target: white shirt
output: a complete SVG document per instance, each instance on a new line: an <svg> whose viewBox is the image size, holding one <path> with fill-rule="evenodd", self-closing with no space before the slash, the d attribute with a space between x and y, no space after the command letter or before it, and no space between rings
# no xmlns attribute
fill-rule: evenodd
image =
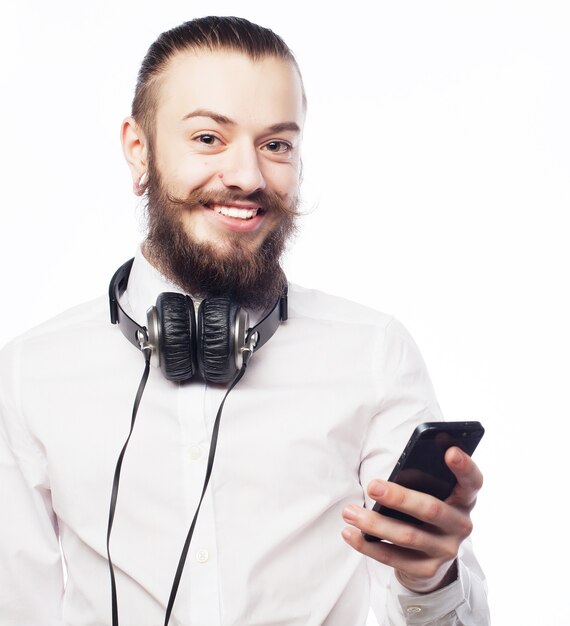
<svg viewBox="0 0 570 626"><path fill-rule="evenodd" d="M417 423L442 419L425 367L413 341L397 320L354 303L291 285L289 291L289 318L251 359L246 374L226 400L212 478L201 509L170 624L181 626L234 626L364 626L371 603L382 625L424 624L484 626L489 623L483 576L466 541L460 561L458 580L442 590L420 597L399 586L391 570L355 552L341 538L343 506L364 501L364 487L375 477L386 478ZM8 626L99 626L112 623L106 535L113 470L130 425L132 405L144 365L142 356L109 321L108 299L102 298L66 312L11 343L0 354L0 480L3 504L0 519L0 624ZM226 389L196 381L181 384L169 382L153 367L123 465L111 549L117 579L120 626L161 626L182 546L202 488L212 424ZM147 309L162 291L177 291L138 252L123 303L140 324L145 324ZM67 565L67 582L64 588L59 542Z"/></svg>

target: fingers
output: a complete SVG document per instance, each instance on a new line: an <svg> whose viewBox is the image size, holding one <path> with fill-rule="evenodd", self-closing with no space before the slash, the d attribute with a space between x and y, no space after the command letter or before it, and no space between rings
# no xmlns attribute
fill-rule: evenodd
<svg viewBox="0 0 570 626"><path fill-rule="evenodd" d="M446 463L457 479L457 484L452 494L447 502L453 506L457 506L463 509L471 511L476 501L477 495L483 484L483 475L472 458L457 447L452 447L447 450L445 457Z"/></svg>
<svg viewBox="0 0 570 626"><path fill-rule="evenodd" d="M413 491L392 483L372 482L370 491L377 493L383 490L383 495L377 497L383 504L422 519L428 523L420 526L404 522L352 504L343 509L343 519L353 527L343 529L342 536L351 547L365 555L395 569L399 578L407 588L422 593L438 588L443 585L451 565L456 559L461 543L471 532L472 526L469 514L453 507L428 495ZM383 538L383 542L369 542L364 539L362 532Z"/></svg>
<svg viewBox="0 0 570 626"><path fill-rule="evenodd" d="M443 533L458 535L463 538L469 535L472 529L471 522L463 510L454 507L432 496L400 486L394 483L379 480L375 480L370 483L368 491L371 498L375 500L380 504L409 515L437 529ZM399 543L382 532L390 532L394 527L395 521L385 516L380 515L373 511L362 509L362 514L359 521L366 526L365 532L384 538L395 543ZM367 527L373 528L370 532ZM398 522L397 527L402 527Z"/></svg>
<svg viewBox="0 0 570 626"><path fill-rule="evenodd" d="M343 530L342 535L345 541L356 550L365 555L394 569L401 582L409 589L421 593L426 593L437 588L444 579L451 565L455 561L456 553L452 550L449 555L436 557L414 550L387 543L371 543L366 541L357 529L348 527Z"/></svg>
<svg viewBox="0 0 570 626"><path fill-rule="evenodd" d="M356 528L348 528L342 530L342 535L346 542L358 551L396 569L404 570L409 567L410 555L409 550L393 544L385 543L373 543L367 542Z"/></svg>
<svg viewBox="0 0 570 626"><path fill-rule="evenodd" d="M360 551L368 555L377 551L373 546L378 545L367 541L362 537L362 532L381 538L393 545L409 550L425 553L445 559L453 556L457 546L457 541L446 541L443 534L439 533L435 542L432 532L427 532L424 528L396 520L362 508L354 505L348 505L343 512L343 517L345 521L360 530L350 543ZM383 553L386 551L383 545L379 550Z"/></svg>

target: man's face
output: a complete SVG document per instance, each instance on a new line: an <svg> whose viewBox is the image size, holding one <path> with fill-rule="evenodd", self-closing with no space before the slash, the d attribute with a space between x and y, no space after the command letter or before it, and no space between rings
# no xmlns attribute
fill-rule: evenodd
<svg viewBox="0 0 570 626"><path fill-rule="evenodd" d="M196 262L206 255L215 275L210 271L198 286L177 275L186 271L170 267L165 268L183 287L199 289L208 295L213 289L201 288L205 282L221 284L217 267L233 265L235 272L227 286L233 286L246 268L248 256L254 263L269 254L280 256L286 238L293 228L293 218L282 209L295 209L299 190L300 168L300 144L304 115L301 81L295 68L290 62L271 57L254 61L239 53L227 51L199 51L179 54L171 60L158 87L156 123L153 144L149 153L149 242L161 265L171 264L172 250L169 244L175 233L178 247L194 248L191 272L196 272Z"/></svg>
<svg viewBox="0 0 570 626"><path fill-rule="evenodd" d="M219 205L215 202L181 214L182 226L196 241L215 243L221 251L236 236L252 249L257 248L281 217L275 212L267 211L246 197L260 191L274 192L286 204L294 202L298 194L300 167L299 143L304 117L300 79L293 64L270 56L254 62L242 54L229 51L199 51L178 54L170 62L159 89L154 148L154 165L160 174L162 183L172 197L184 198L197 189L224 194L228 192L236 198Z"/></svg>

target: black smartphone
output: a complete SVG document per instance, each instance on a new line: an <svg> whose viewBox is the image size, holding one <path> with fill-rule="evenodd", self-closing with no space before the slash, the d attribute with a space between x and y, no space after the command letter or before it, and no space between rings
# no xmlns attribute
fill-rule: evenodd
<svg viewBox="0 0 570 626"><path fill-rule="evenodd" d="M443 500L449 497L457 482L454 475L445 463L444 457L448 447L457 446L471 457L484 433L484 428L479 421L464 421L462 422L426 422L417 426L394 468L388 480L408 488L426 493ZM418 525L424 523L409 515L376 503L372 510L383 515ZM369 541L381 541L378 537L363 533L365 539Z"/></svg>

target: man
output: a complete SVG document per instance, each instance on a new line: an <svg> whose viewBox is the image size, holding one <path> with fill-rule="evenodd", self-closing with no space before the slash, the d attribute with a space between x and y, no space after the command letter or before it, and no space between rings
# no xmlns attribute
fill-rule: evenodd
<svg viewBox="0 0 570 626"><path fill-rule="evenodd" d="M131 267L111 290L112 315L129 340L108 319L107 298L75 308L9 344L0 358L1 465L5 498L1 536L0 622L17 626L110 624L113 604L113 624L148 626L168 622L184 625L364 625L371 603L381 624L488 624L485 584L469 545L470 516L482 478L474 462L454 447L446 458L459 483L447 503L383 481L416 423L442 419L425 368L412 339L395 319L334 297L288 285L288 317L284 307L286 287L278 259L295 227L300 174L300 146L306 106L301 74L289 49L274 33L238 18L202 18L164 33L150 48L141 67L131 116L122 125L122 142L136 194L147 194L148 234ZM269 331L250 332L238 348L233 323L246 310L252 326L277 309L282 322ZM428 521L420 528L387 518L370 510L374 500ZM138 423L116 463L129 429L131 409ZM384 542L367 543L361 531L385 538ZM65 589L61 569L60 546L68 573ZM191 537L187 554L180 555L185 537ZM109 587L109 554L115 586ZM147 368L152 357L161 367Z"/></svg>

